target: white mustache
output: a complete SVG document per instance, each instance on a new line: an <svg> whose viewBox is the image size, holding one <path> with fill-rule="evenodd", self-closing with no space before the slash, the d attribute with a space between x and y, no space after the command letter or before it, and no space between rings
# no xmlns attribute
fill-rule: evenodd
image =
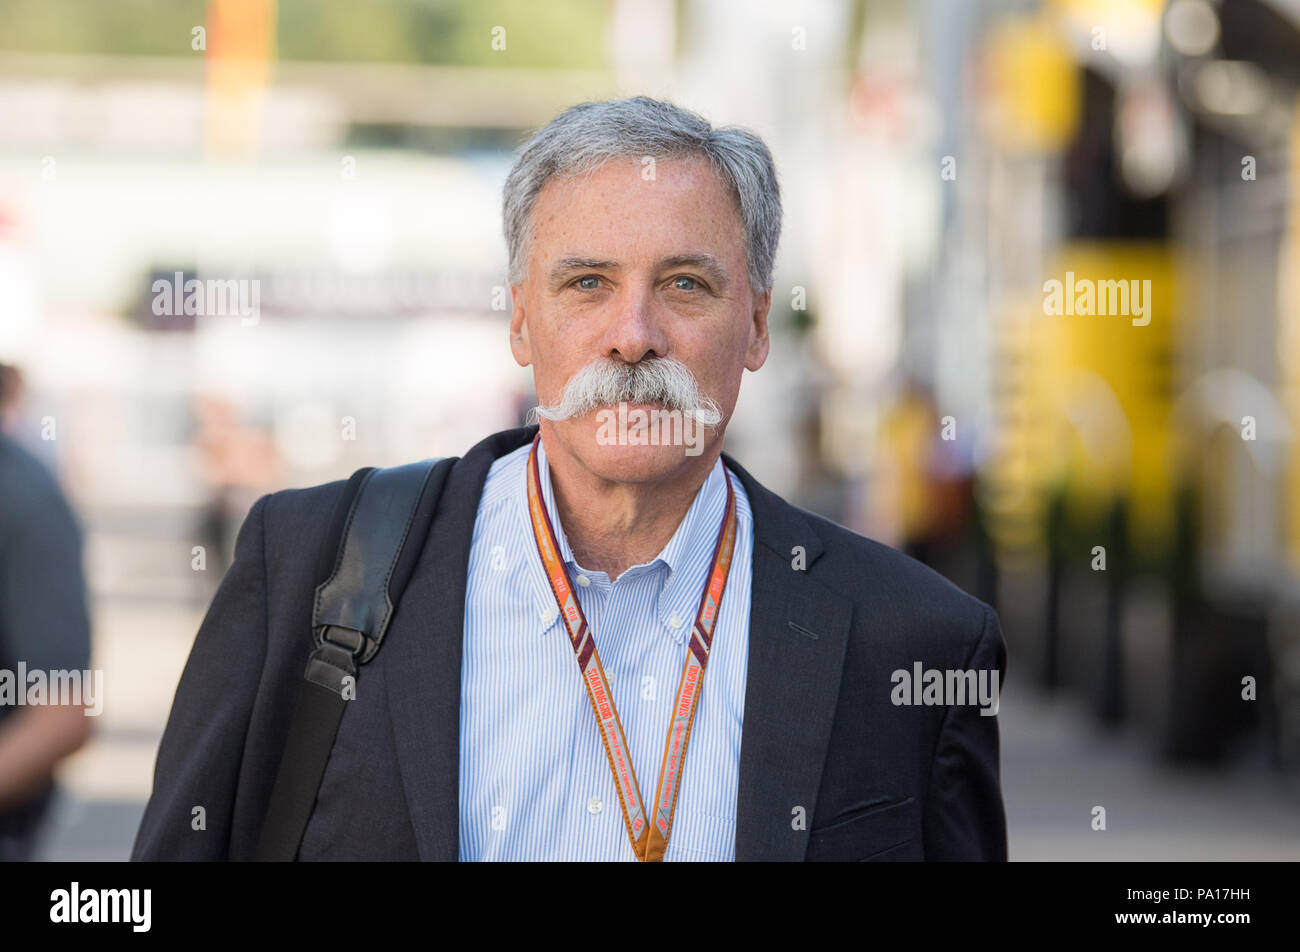
<svg viewBox="0 0 1300 952"><path fill-rule="evenodd" d="M696 378L681 361L670 357L652 357L630 364L607 358L598 358L579 370L567 383L559 403L550 406L540 405L529 410L528 423L536 423L541 418L556 422L578 417L601 407L621 403L657 403L682 413L684 419L694 419L704 426L715 426L722 420L722 413L716 402L701 392Z"/></svg>

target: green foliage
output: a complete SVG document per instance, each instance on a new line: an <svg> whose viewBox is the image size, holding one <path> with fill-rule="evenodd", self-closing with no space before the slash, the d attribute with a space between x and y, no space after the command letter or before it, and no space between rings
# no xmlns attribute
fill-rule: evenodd
<svg viewBox="0 0 1300 952"><path fill-rule="evenodd" d="M601 68L606 64L605 39L609 0L280 0L276 8L278 57L282 59L554 68ZM191 57L191 29L206 22L207 3L202 0L0 0L0 50L34 52ZM493 50L493 27L505 28L506 50Z"/></svg>
<svg viewBox="0 0 1300 952"><path fill-rule="evenodd" d="M432 0L281 0L279 47L283 59L349 60L510 67L598 68L605 64L604 42L608 0L479 0L472 2ZM506 50L492 49L493 28L505 28Z"/></svg>
<svg viewBox="0 0 1300 952"><path fill-rule="evenodd" d="M203 24L205 3L201 0L0 0L0 50L30 52L115 54L161 56L191 56L191 29Z"/></svg>

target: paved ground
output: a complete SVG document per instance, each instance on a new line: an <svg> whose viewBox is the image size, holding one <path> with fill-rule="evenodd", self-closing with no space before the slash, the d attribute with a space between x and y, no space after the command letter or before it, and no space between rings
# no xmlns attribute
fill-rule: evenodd
<svg viewBox="0 0 1300 952"><path fill-rule="evenodd" d="M1163 766L1155 762L1150 738L1131 732L1116 736L1104 734L1068 700L1051 702L1010 689L1002 698L1003 782L1012 860L1189 860L1300 860L1300 791L1289 787L1265 765L1263 756L1245 756L1231 768L1211 771ZM1092 810L1099 805L1106 809L1106 831L1092 830Z"/></svg>

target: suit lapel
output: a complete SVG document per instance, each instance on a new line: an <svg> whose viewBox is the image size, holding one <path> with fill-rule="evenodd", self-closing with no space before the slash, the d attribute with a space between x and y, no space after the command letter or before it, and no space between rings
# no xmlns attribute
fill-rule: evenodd
<svg viewBox="0 0 1300 952"><path fill-rule="evenodd" d="M804 858L833 721L852 613L851 603L808 578L806 572L823 550L816 529L794 508L760 485L725 453L724 462L741 478L753 510L754 535L748 665L739 771L735 857L737 861L774 860L799 861ZM802 547L806 562L803 569L794 567L796 547Z"/></svg>
<svg viewBox="0 0 1300 952"><path fill-rule="evenodd" d="M480 495L493 460L531 440L535 427L499 432L476 445L450 471L417 566L395 612L384 648L386 685L400 771L421 861L455 861L458 857L459 803L459 722L464 610L470 548Z"/></svg>

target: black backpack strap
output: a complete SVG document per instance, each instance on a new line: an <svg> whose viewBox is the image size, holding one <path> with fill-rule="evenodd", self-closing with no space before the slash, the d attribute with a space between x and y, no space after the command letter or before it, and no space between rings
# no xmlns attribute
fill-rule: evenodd
<svg viewBox="0 0 1300 952"><path fill-rule="evenodd" d="M258 860L295 860L347 701L354 696L359 666L371 661L382 644L393 612L412 573L434 514L443 484L455 458L432 459L389 468L358 470L350 479L338 506L320 559L318 577L327 576L317 587L312 619L313 647L296 701L286 742L254 858Z"/></svg>

